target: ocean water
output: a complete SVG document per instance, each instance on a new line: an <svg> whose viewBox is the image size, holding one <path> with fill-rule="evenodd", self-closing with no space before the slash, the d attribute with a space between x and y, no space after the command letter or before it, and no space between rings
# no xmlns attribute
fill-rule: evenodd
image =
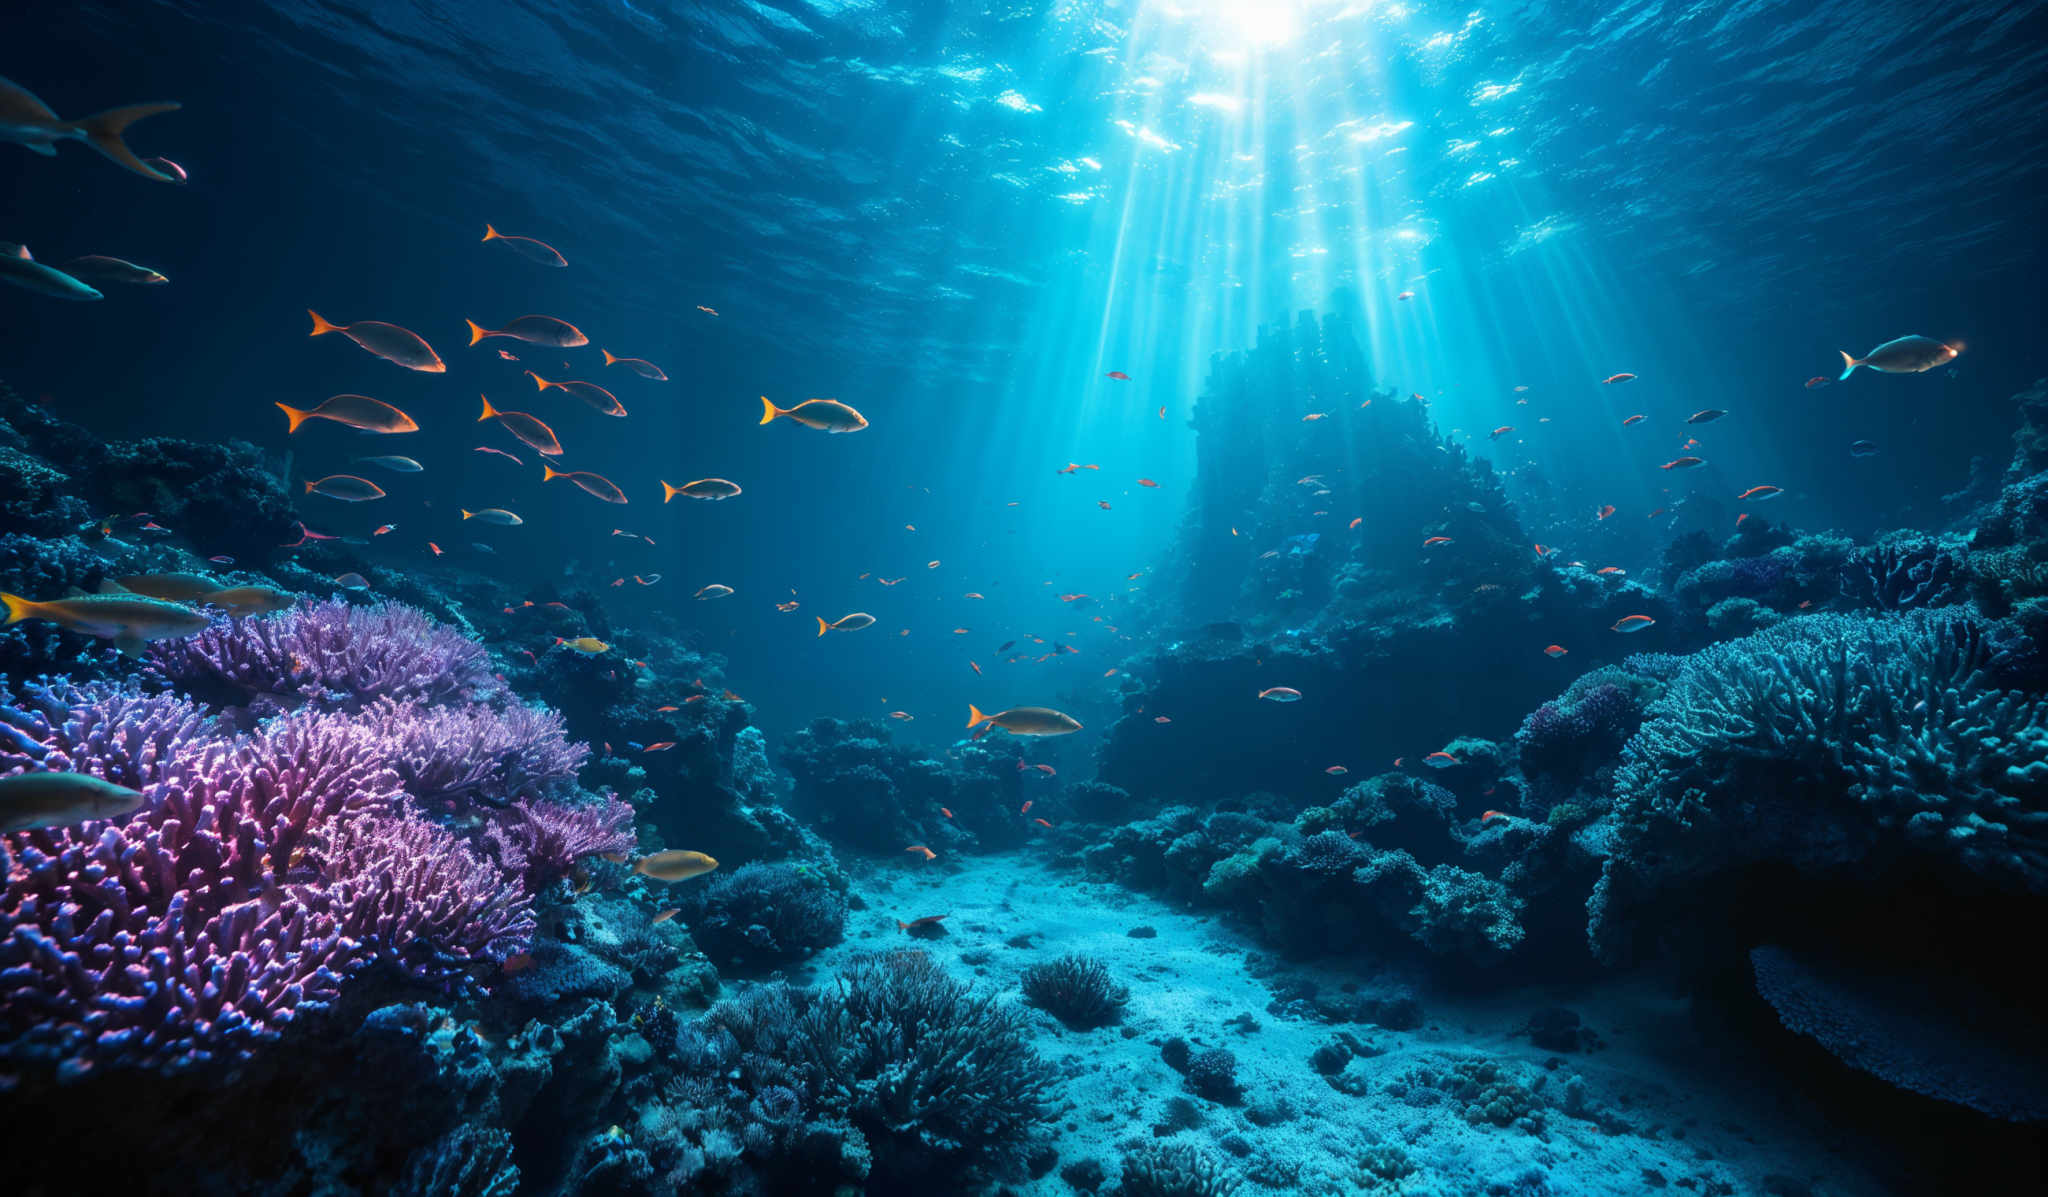
<svg viewBox="0 0 2048 1197"><path fill-rule="evenodd" d="M0 76L65 118L166 99L126 140L187 178L143 179L10 98L0 110L0 235L51 267L108 254L167 276L81 302L0 286L0 588L27 601L0 640L0 780L83 773L139 793L128 813L0 791L0 1102L20 1131L19 1192L79 1187L80 1153L121 1145L129 1189L171 1193L966 1193L1855 1194L2037 1191L2048 1096L2030 939L2048 893L2048 507L2042 506L2048 16L2038 3L1438 4L1343 0L216 3L43 4L13 16ZM408 370L315 323L408 329L446 369ZM394 436L285 413L369 395L418 425ZM144 594L197 571L171 613L80 600L118 578ZM762 413L835 398L866 421L842 436ZM574 346L468 336L531 314L574 325ZM478 416L485 404L545 422L559 457ZM1939 359L1843 370L1908 335ZM740 488L714 503L662 495L704 477ZM616 415L534 378L602 386ZM372 501L332 498L337 474L374 481ZM214 588L267 587L231 616ZM484 234L545 242L558 267Z"/></svg>

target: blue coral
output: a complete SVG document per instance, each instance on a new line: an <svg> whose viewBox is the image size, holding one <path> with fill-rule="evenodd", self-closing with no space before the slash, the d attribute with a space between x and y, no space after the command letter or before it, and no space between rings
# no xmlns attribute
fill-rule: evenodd
<svg viewBox="0 0 2048 1197"><path fill-rule="evenodd" d="M731 872L718 874L688 894L681 904L681 915L704 954L723 967L744 966L755 968L799 959L822 947L840 942L846 917L846 899L816 877L787 863L751 863Z"/></svg>

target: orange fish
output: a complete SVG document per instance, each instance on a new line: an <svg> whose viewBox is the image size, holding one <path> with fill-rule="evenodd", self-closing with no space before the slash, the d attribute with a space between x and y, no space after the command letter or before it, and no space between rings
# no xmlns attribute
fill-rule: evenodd
<svg viewBox="0 0 2048 1197"><path fill-rule="evenodd" d="M1603 521L1615 514L1616 508L1612 505L1605 505L1598 509L1596 519Z"/></svg>
<svg viewBox="0 0 2048 1197"><path fill-rule="evenodd" d="M1546 655L1554 659L1561 657L1567 654L1569 650L1560 645L1554 644L1548 646L1543 650Z"/></svg>
<svg viewBox="0 0 2048 1197"><path fill-rule="evenodd" d="M970 666L975 674L979 676L983 672L980 666L975 661L970 661Z"/></svg>
<svg viewBox="0 0 2048 1197"><path fill-rule="evenodd" d="M501 967L506 974L516 974L527 970L533 967L535 962L531 954L522 952L509 956L502 962Z"/></svg>
<svg viewBox="0 0 2048 1197"><path fill-rule="evenodd" d="M1628 382L1637 378L1637 374L1632 373L1623 372L1614 374L1603 380L1603 384L1609 385Z"/></svg>
<svg viewBox="0 0 2048 1197"><path fill-rule="evenodd" d="M1704 464L1703 459L1695 456L1682 456L1660 466L1661 469L1667 470L1693 468Z"/></svg>
<svg viewBox="0 0 2048 1197"><path fill-rule="evenodd" d="M1446 536L1437 535L1427 538L1423 543L1422 547L1427 548L1435 545L1452 543L1452 539Z"/></svg>
<svg viewBox="0 0 2048 1197"><path fill-rule="evenodd" d="M501 329L487 330L472 321L465 321L470 331L470 345L474 346L484 339L494 337L508 337L534 344L559 348L581 347L588 344L588 338L574 326L556 318L542 315L526 315L512 321Z"/></svg>
<svg viewBox="0 0 2048 1197"><path fill-rule="evenodd" d="M1750 513L1745 512L1738 515L1736 522L1736 526L1739 528L1742 523L1748 518Z"/></svg>
<svg viewBox="0 0 2048 1197"><path fill-rule="evenodd" d="M613 355L607 350L601 350L605 366L621 365L643 378L656 381L669 381L668 377L659 367L644 359L638 358L624 358Z"/></svg>
<svg viewBox="0 0 2048 1197"><path fill-rule="evenodd" d="M1020 808L1020 815L1027 814L1035 803L1031 800L1027 800ZM1024 763L1020 761L1018 765L1019 772L1025 768Z"/></svg>
<svg viewBox="0 0 2048 1197"><path fill-rule="evenodd" d="M1600 575L1625 575L1626 571L1623 568L1614 566L1607 566L1594 571Z"/></svg>
<svg viewBox="0 0 2048 1197"><path fill-rule="evenodd" d="M499 411L493 408L486 396L482 396L483 410L477 422L494 419L529 447L546 456L560 456L562 448L552 429L542 421L528 413L515 411Z"/></svg>
<svg viewBox="0 0 2048 1197"><path fill-rule="evenodd" d="M1111 510L1111 504L1106 500L1099 500L1098 503L1099 507L1104 510Z"/></svg>
<svg viewBox="0 0 2048 1197"><path fill-rule="evenodd" d="M530 369L524 372L535 381L538 390L560 389L575 395L593 409L608 416L623 417L629 413L609 390L591 382L574 380L559 382L546 380Z"/></svg>
<svg viewBox="0 0 2048 1197"><path fill-rule="evenodd" d="M1504 812L1497 810L1487 810L1482 813L1481 820L1482 825L1498 818L1506 818L1510 817Z"/></svg>
<svg viewBox="0 0 2048 1197"><path fill-rule="evenodd" d="M557 471L544 463L543 481L550 481L558 478L568 480L587 493L608 503L625 504L629 500L617 486L601 475L585 471Z"/></svg>
<svg viewBox="0 0 2048 1197"><path fill-rule="evenodd" d="M288 418L288 434L296 432L307 419L330 420L358 430L388 434L408 433L418 430L418 425L411 417L393 405L365 396L350 394L334 395L311 409L297 409L281 402L274 404L286 413Z"/></svg>
<svg viewBox="0 0 2048 1197"><path fill-rule="evenodd" d="M497 350L498 355L502 360L509 361L517 361L521 359L507 350L501 348Z"/></svg>
<svg viewBox="0 0 2048 1197"><path fill-rule="evenodd" d="M408 330L396 325L375 321L360 321L347 325L336 325L309 309L313 324L310 336L316 337L337 331L372 354L405 368L421 372L445 373L445 365L428 343Z"/></svg>
<svg viewBox="0 0 2048 1197"><path fill-rule="evenodd" d="M678 711L680 708L675 705L665 705L660 707L656 708L657 713L665 713Z"/></svg>
<svg viewBox="0 0 2048 1197"><path fill-rule="evenodd" d="M1329 413L1317 412L1313 412L1304 415L1300 418L1302 422L1310 422L1319 421L1327 418Z"/></svg>
<svg viewBox="0 0 2048 1197"><path fill-rule="evenodd" d="M1663 507L1659 507L1650 512L1647 518L1655 518L1667 512L1669 508Z"/></svg>
<svg viewBox="0 0 2048 1197"><path fill-rule="evenodd" d="M905 851L911 854L921 854L923 859L927 861L936 858L936 853L923 844L914 844L907 847Z"/></svg>
<svg viewBox="0 0 2048 1197"><path fill-rule="evenodd" d="M662 741L647 746L644 751L650 753L665 751L674 748L676 742L670 741Z"/></svg>
<svg viewBox="0 0 2048 1197"><path fill-rule="evenodd" d="M1330 776L1342 776L1348 774L1348 769L1341 765L1333 765L1328 767L1323 771Z"/></svg>
<svg viewBox="0 0 2048 1197"><path fill-rule="evenodd" d="M1356 529L1362 522L1362 515L1351 520L1348 526L1349 529Z"/></svg>
<svg viewBox="0 0 2048 1197"><path fill-rule="evenodd" d="M1139 486L1149 488L1156 488L1160 485L1155 481L1148 478L1141 478L1137 480Z"/></svg>
<svg viewBox="0 0 2048 1197"><path fill-rule="evenodd" d="M1052 765L1042 763L1032 766L1037 770L1049 776L1057 776L1056 770Z"/></svg>
<svg viewBox="0 0 2048 1197"><path fill-rule="evenodd" d="M1625 634L1638 632L1652 626L1656 621L1651 617L1639 614L1624 617L1617 621L1611 630Z"/></svg>
<svg viewBox="0 0 2048 1197"><path fill-rule="evenodd" d="M1116 380L1125 381L1130 381L1130 377L1127 373L1120 371L1111 371L1106 374L1105 377Z"/></svg>
<svg viewBox="0 0 2048 1197"><path fill-rule="evenodd" d="M1172 721L1169 717L1161 715L1154 717L1154 723L1160 725L1170 724Z"/></svg>
<svg viewBox="0 0 2048 1197"><path fill-rule="evenodd" d="M498 232L488 223L482 242L499 241L522 256L541 265L555 267L567 267L566 259L547 243L532 238L506 235Z"/></svg>
<svg viewBox="0 0 2048 1197"><path fill-rule="evenodd" d="M436 544L432 542L427 542L427 546L432 553L437 557L443 554L444 551Z"/></svg>
<svg viewBox="0 0 2048 1197"><path fill-rule="evenodd" d="M1761 501L1777 497L1783 493L1783 488L1772 485L1765 484L1750 488L1737 496L1738 500L1756 500Z"/></svg>
<svg viewBox="0 0 2048 1197"><path fill-rule="evenodd" d="M720 314L714 309L704 305L696 305L696 310L715 317Z"/></svg>
<svg viewBox="0 0 2048 1197"><path fill-rule="evenodd" d="M1114 676L1120 671L1113 667L1104 672L1102 676L1106 678Z"/></svg>
<svg viewBox="0 0 2048 1197"><path fill-rule="evenodd" d="M1052 829L1053 825L1041 817L1031 820L1036 824L1047 829Z"/></svg>
<svg viewBox="0 0 2048 1197"><path fill-rule="evenodd" d="M1493 430L1489 435L1490 439L1497 439L1504 435L1515 431L1514 427L1510 425L1502 425Z"/></svg>
<svg viewBox="0 0 2048 1197"><path fill-rule="evenodd" d="M666 908L655 914L651 920L651 924L658 924L666 922L675 917L679 912L679 908Z"/></svg>
<svg viewBox="0 0 2048 1197"><path fill-rule="evenodd" d="M953 813L947 808L942 806L939 809L942 815L950 821L954 818Z"/></svg>
<svg viewBox="0 0 2048 1197"><path fill-rule="evenodd" d="M899 929L907 933L914 933L920 929L936 927L950 915L944 914L925 916L906 922L898 920L897 925Z"/></svg>
<svg viewBox="0 0 2048 1197"><path fill-rule="evenodd" d="M1622 426L1626 427L1643 421L1646 417L1640 413L1626 418L1622 422Z"/></svg>

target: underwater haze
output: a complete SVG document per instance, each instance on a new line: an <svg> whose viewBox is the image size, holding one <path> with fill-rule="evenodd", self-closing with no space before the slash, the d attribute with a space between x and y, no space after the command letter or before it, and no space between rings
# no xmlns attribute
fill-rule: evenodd
<svg viewBox="0 0 2048 1197"><path fill-rule="evenodd" d="M2042 1190L2048 1047L2027 938L2048 912L2048 17L2039 3L1395 3L1390 0L807 0L134 3L41 5L13 16L0 84L0 1103L20 1137L10 1191L77 1191L80 1153L110 1150L147 1193L1373 1195L1816 1197Z"/></svg>

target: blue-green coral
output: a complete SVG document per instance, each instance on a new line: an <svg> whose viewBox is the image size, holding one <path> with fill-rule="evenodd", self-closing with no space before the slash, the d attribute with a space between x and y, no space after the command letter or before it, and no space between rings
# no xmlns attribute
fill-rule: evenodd
<svg viewBox="0 0 2048 1197"><path fill-rule="evenodd" d="M1632 908L1677 885L1753 864L1782 863L1807 873L1913 856L2001 888L2048 894L2048 699L1996 686L1994 626L1962 607L1875 617L1824 614L1801 618L1694 655L1627 746L1616 780L1613 850L1589 906L1593 947L1609 957L1624 955Z"/></svg>

